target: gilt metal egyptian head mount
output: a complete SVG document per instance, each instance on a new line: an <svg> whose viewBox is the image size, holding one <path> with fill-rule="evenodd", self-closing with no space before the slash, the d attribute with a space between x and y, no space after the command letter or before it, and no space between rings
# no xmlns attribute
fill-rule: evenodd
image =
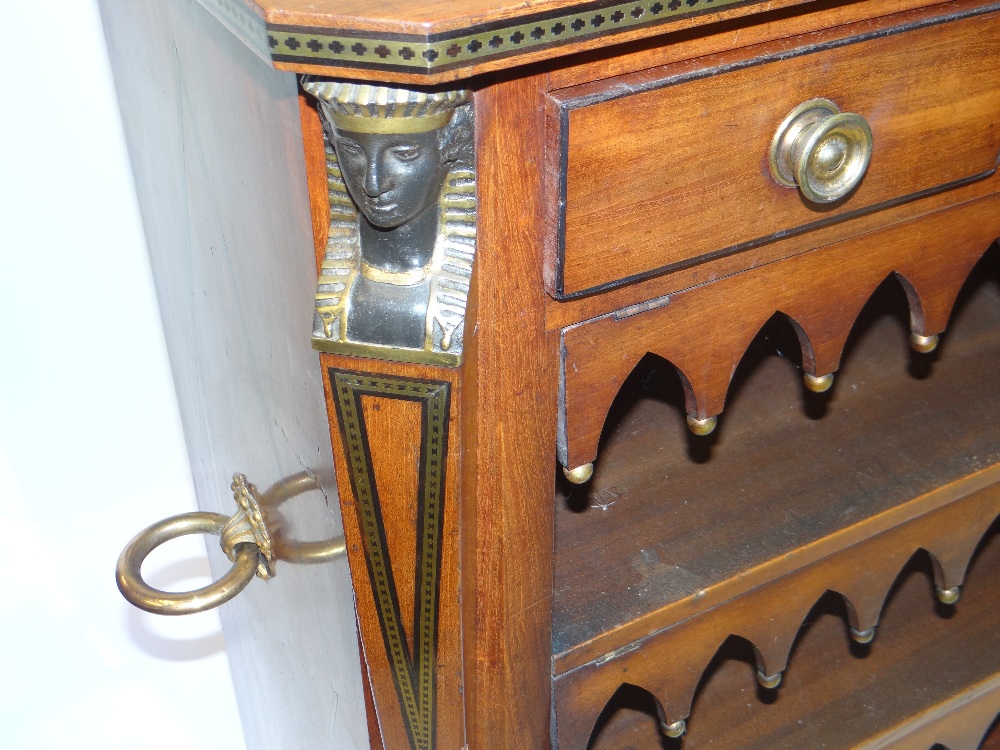
<svg viewBox="0 0 1000 750"><path fill-rule="evenodd" d="M331 224L317 292L313 334L314 349L390 360L455 365L461 364L465 312L476 242L475 165L472 134L470 91L421 91L342 82L305 77L302 87L317 99L325 131Z"/></svg>

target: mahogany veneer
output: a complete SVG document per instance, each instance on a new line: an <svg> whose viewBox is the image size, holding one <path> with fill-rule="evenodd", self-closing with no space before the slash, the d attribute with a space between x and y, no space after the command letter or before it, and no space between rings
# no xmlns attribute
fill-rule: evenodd
<svg viewBox="0 0 1000 750"><path fill-rule="evenodd" d="M555 280L558 295L572 296L731 253L773 239L993 174L1000 149L1000 85L994 72L1000 67L1000 50L983 40L1000 32L1000 14L942 23L941 9L932 8L737 50L555 92L561 136L557 155L563 165ZM765 156L778 123L800 102L820 96L833 100L843 111L863 114L875 133L870 173L851 197L820 209L770 179Z"/></svg>
<svg viewBox="0 0 1000 750"><path fill-rule="evenodd" d="M822 599L809 613L794 645L793 664L777 692L755 688L753 654L747 644L735 638L723 644L700 683L687 735L681 742L662 739L651 699L639 691L624 691L601 719L591 750L649 750L657 748L731 747L745 749L799 750L805 747L914 748L929 750L934 743L945 743L949 750L975 750L1000 708L1000 681L995 677L1000 665L1000 631L994 626L993 613L1000 604L995 579L1000 569L1000 540L994 530L976 557L965 589L969 598L951 610L935 605L930 589L928 557L919 555L901 571L882 618L879 637L869 646L856 646L846 636L842 602L832 596ZM946 724L950 713L966 707L958 731ZM921 724L915 736L899 729L917 714Z"/></svg>
<svg viewBox="0 0 1000 750"><path fill-rule="evenodd" d="M888 286L872 300L855 329L848 362L832 394L803 396L794 361L773 355L796 343L794 333L781 326L768 326L743 363L733 387L739 393L732 417L710 447L684 438L679 389L665 388L664 365L653 362L634 376L607 431L595 476L586 489L564 489L557 525L554 639L557 714L569 718L560 724L560 744L585 746L593 718L622 685L637 686L658 697L669 723L690 715L693 693L716 650L733 634L750 642L758 674L771 676L795 667L797 656L788 656L806 613L828 589L843 595L850 627L857 633L877 627L887 591L908 558L921 548L932 554L935 583L939 590L961 585L970 555L1000 509L1000 441L997 436L1000 377L980 365L1000 357L1000 252L989 253L968 283L941 359L922 372L905 352L904 293Z"/></svg>
<svg viewBox="0 0 1000 750"><path fill-rule="evenodd" d="M717 433L706 441L689 435L683 421L683 392L670 364L654 357L638 369L623 387L604 432L593 480L580 488L561 481L557 493L554 644L558 664L579 665L567 655L605 633L625 627L659 610L676 612L658 624L672 624L714 606L735 590L745 591L763 582L749 572L770 561L803 556L803 548L847 528L866 524L919 498L930 496L978 471L1000 480L1000 369L983 365L1000 360L1000 249L988 254L969 280L939 355L923 362L907 346L907 300L898 283L889 279L869 302L853 328L843 366L831 392L815 395L802 388L796 334L778 318L758 334L739 366L732 386L733 400ZM592 659L619 646L610 644L586 650ZM856 534L839 545L842 549L864 537ZM725 596L712 593L723 584L731 584Z"/></svg>
<svg viewBox="0 0 1000 750"><path fill-rule="evenodd" d="M156 246L162 297L181 324L169 336L184 377L182 399L207 474L222 460L254 475L249 455L273 482L326 461L335 465L361 646L361 668L371 747L389 750L624 750L628 748L930 748L973 750L1000 709L1000 592L994 580L1000 553L994 523L1000 509L1000 9L998 0L543 0L536 2L346 0L103 0L118 75L145 217ZM319 116L292 73L398 87L468 89L475 132L475 255L459 365L408 364L346 353L309 354L311 269L326 258L333 217L329 180L343 174L328 158ZM872 131L871 161L861 182L832 203L816 204L772 178L768 150L777 126L795 106L819 97L866 118ZM250 717L297 750L334 722L315 702L341 689L319 649L276 649L267 675L283 674L282 657L320 683L255 686L251 639L239 640ZM275 642L295 643L294 622L247 600L242 619ZM292 731L272 731L262 696L285 689ZM326 412L333 457L312 449L312 418ZM716 433L694 438L684 422L715 418ZM209 383L229 410L203 409L202 385ZM316 393L290 409L280 403L303 382ZM807 394L801 376L814 386L833 374L832 391ZM274 365L313 359L312 376ZM188 237L177 257L164 249L169 234ZM315 601L292 587L302 612L317 614ZM246 408L261 393L272 394L276 408ZM569 485L560 469L579 479L594 462L590 484ZM245 413L260 419L229 441ZM835 144L816 169L837 168ZM186 345L209 325L201 346Z"/></svg>
<svg viewBox="0 0 1000 750"><path fill-rule="evenodd" d="M708 24L691 19L655 37L469 80L476 112L479 204L476 276L469 302L465 364L456 372L324 356L324 367L450 383L452 397L447 528L439 628L461 628L461 641L441 640L434 746L451 746L462 732L471 748L587 748L604 748L657 746L655 727L691 718L691 745L808 747L818 736L799 729L806 716L827 743L856 706L842 688L855 678L891 690L919 668L903 640L865 671L838 660L835 684L818 681L824 652L878 628L877 652L896 634L882 607L900 570L918 549L928 549L936 589L961 587L972 552L1000 510L999 378L997 260L1000 135L998 8L978 0L938 3L872 1L769 7L743 21L732 8ZM827 206L811 204L770 178L766 152L776 125L797 102L820 95L868 118L875 136L869 173L853 193ZM888 702L835 741L839 747L878 743L881 736L981 738L994 703L994 662L986 658L932 695ZM694 698L711 663L719 663L734 635L743 638L759 678L773 681L786 670L818 691L766 731L756 724L736 732L701 714L727 716L726 698ZM407 747L409 720L385 657L361 544L351 552L362 633L385 748ZM416 482L413 464L397 465L420 442L405 408L368 403L371 459L387 496L411 496L399 483ZM317 117L303 107L317 253L323 253L329 216ZM384 508L394 575L403 576L419 555L405 531L413 506ZM809 629L817 656L793 646L804 619L828 589L839 592L846 622ZM595 477L583 488L552 480L555 459L566 468L596 461ZM709 439L688 436L683 419L720 416L720 428ZM907 338L944 333L940 352L922 357L909 352ZM832 393L802 395L801 374L837 376ZM659 720L610 709L640 693ZM935 611L923 588L919 607L904 585L905 618ZM351 447L331 431L341 475ZM428 81L462 76L457 64L428 72ZM955 632L957 653L980 632L968 627ZM385 69L385 81L413 81L416 73ZM395 588L408 602L416 595L411 581ZM472 63L465 73L494 69L496 62ZM792 678L777 702L792 705ZM352 509L352 491L341 484L344 509ZM296 70L322 72L305 60Z"/></svg>

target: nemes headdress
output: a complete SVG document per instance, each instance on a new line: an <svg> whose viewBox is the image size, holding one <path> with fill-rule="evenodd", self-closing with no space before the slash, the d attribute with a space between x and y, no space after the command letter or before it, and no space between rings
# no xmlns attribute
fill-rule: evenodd
<svg viewBox="0 0 1000 750"><path fill-rule="evenodd" d="M428 92L371 85L320 80L304 77L303 88L322 102L326 113L336 128L352 132L371 133L414 133L431 131L447 125L456 109L471 101L471 92L467 90Z"/></svg>

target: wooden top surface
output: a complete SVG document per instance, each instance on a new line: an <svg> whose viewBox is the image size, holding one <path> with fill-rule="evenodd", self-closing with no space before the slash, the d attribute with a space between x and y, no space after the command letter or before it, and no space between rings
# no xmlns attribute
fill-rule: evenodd
<svg viewBox="0 0 1000 750"><path fill-rule="evenodd" d="M811 0L590 0L430 0L404 3L392 0L198 0L208 11L273 65L284 70L401 83L439 83L653 35L722 18L745 15L803 3Z"/></svg>
<svg viewBox="0 0 1000 750"><path fill-rule="evenodd" d="M424 0L420 2L401 2L397 0L258 0L254 5L260 8L269 22L318 25L326 25L325 20L340 19L334 24L361 27L367 25L371 28L391 28L401 32L424 33L429 31L459 28L486 20L495 20L598 5L574 0Z"/></svg>

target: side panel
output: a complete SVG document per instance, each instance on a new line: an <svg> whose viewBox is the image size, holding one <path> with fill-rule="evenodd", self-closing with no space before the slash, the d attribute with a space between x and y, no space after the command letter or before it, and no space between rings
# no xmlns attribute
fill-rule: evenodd
<svg viewBox="0 0 1000 750"><path fill-rule="evenodd" d="M270 69L193 0L102 0L101 6L198 497L203 509L229 513L234 507L229 485L233 472L243 472L263 493L306 475L317 489L288 492L278 514L278 544L338 536L341 526L319 364L308 343L316 279L295 78ZM353 750L368 747L351 584L346 559L314 567L278 562L275 581L257 581L221 611L248 747ZM229 566L221 552L210 543L216 576Z"/></svg>
<svg viewBox="0 0 1000 750"><path fill-rule="evenodd" d="M462 447L459 423L463 401L457 369L384 362L324 354L320 357L327 380L331 435L338 474L342 479L342 505L349 559L352 565L365 662L370 677L378 723L386 750L448 750L466 745L462 647L459 545L463 532L460 526L459 483Z"/></svg>
<svg viewBox="0 0 1000 750"><path fill-rule="evenodd" d="M475 636L466 642L470 750L518 749L547 750L550 744L553 523L558 361L558 339L545 331L541 241L544 225L541 171L544 140L543 80L539 77L500 81L477 94L476 106L480 201L477 259L468 324L471 328L463 371L463 532L476 540L463 539L463 571L476 571L463 576L465 631Z"/></svg>

